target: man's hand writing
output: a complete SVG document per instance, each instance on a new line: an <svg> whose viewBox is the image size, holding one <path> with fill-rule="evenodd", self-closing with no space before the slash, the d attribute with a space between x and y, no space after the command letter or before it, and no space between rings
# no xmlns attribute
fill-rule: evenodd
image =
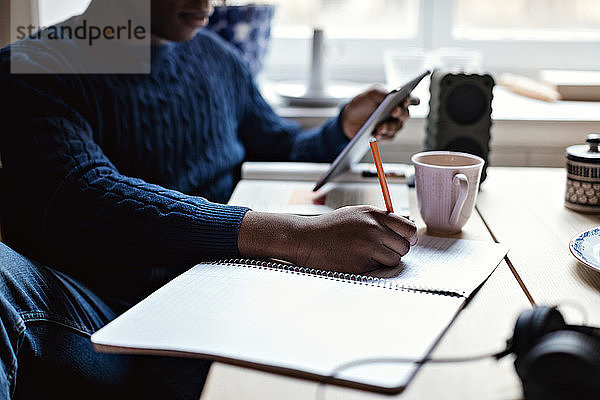
<svg viewBox="0 0 600 400"><path fill-rule="evenodd" d="M355 206L341 208L330 213L315 217L301 217L289 215L262 213L249 211L243 219L238 238L238 244L241 255L247 257L268 257L279 258L307 267L353 273L362 273L384 266L394 267L398 265L401 259L417 241L416 226L410 221L397 215L369 206Z"/></svg>

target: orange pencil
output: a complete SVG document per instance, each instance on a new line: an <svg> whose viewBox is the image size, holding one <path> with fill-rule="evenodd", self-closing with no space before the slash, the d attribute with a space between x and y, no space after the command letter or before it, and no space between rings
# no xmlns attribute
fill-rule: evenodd
<svg viewBox="0 0 600 400"><path fill-rule="evenodd" d="M388 212L393 212L393 208L391 199L388 187L387 182L383 168L381 159L378 147L376 138L371 138L369 142L373 157L377 172L378 177L383 195L384 201Z"/></svg>

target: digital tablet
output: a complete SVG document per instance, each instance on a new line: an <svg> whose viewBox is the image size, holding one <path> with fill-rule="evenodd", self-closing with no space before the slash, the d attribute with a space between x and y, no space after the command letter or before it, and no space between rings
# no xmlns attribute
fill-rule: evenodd
<svg viewBox="0 0 600 400"><path fill-rule="evenodd" d="M379 123L389 119L392 111L396 106L401 105L423 78L431 72L426 70L417 77L400 87L391 91L384 99L352 139L337 157L326 172L321 176L313 189L315 191L322 187L326 183L348 169L354 164L360 161L369 147L368 142L371 135L375 128Z"/></svg>

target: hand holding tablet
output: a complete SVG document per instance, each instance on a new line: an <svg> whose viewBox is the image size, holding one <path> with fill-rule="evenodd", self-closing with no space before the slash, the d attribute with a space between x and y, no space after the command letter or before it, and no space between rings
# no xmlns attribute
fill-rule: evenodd
<svg viewBox="0 0 600 400"><path fill-rule="evenodd" d="M322 175L313 189L315 191L322 187L326 183L350 168L350 166L360 161L364 154L368 149L367 144L372 133L377 126L393 117L392 112L407 99L412 91L424 77L428 75L431 71L425 71L417 77L401 87L391 91L379 105L334 161L328 171Z"/></svg>

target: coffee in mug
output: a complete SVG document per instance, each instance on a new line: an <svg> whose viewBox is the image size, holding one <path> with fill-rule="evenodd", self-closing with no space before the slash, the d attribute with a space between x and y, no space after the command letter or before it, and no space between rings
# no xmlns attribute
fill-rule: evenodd
<svg viewBox="0 0 600 400"><path fill-rule="evenodd" d="M466 153L446 151L429 151L413 155L411 159L415 169L415 182L420 213L429 231L437 233L451 234L460 232L462 228L470 216L474 207L478 191L484 160L477 156Z"/></svg>

